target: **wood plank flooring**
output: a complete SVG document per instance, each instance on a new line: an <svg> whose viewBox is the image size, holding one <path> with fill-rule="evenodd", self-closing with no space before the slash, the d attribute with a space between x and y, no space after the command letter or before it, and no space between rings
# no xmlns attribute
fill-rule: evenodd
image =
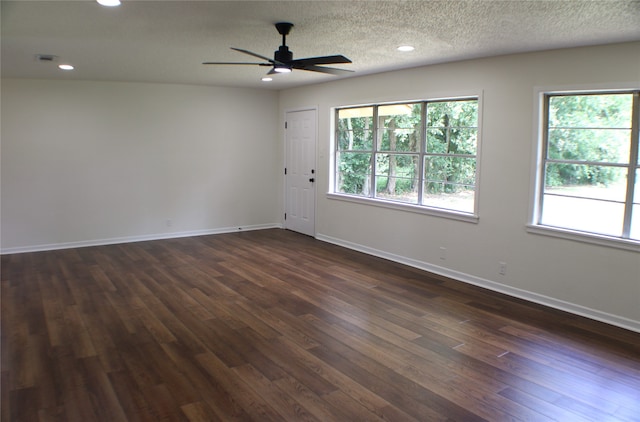
<svg viewBox="0 0 640 422"><path fill-rule="evenodd" d="M2 256L1 421L17 421L517 421L640 421L640 334L624 330L512 298L322 242L291 232L277 229L219 235Z"/></svg>

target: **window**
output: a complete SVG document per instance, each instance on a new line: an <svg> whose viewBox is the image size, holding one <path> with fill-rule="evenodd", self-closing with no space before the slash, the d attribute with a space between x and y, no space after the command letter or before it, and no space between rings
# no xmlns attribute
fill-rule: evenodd
<svg viewBox="0 0 640 422"><path fill-rule="evenodd" d="M472 215L476 213L477 159L478 143L478 98L466 98L462 99L389 104L336 109L334 179L334 193L348 196L368 199L372 202L402 204L418 207Z"/></svg>
<svg viewBox="0 0 640 422"><path fill-rule="evenodd" d="M630 242L640 242L640 160L638 152L639 117L639 91L623 92L571 93L548 93L543 95L542 148L538 177L540 181L537 194L537 204L533 219L534 226L560 229L592 236L608 238Z"/></svg>

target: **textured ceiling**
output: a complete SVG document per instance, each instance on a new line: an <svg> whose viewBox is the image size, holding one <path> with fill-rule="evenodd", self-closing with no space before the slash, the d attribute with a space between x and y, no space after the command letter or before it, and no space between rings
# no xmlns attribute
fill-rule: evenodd
<svg viewBox="0 0 640 422"><path fill-rule="evenodd" d="M2 77L151 82L253 87L276 89L334 80L337 76L298 71L285 75L276 75L270 84L259 81L269 68L254 66L203 66L202 61L256 61L250 57L234 51L228 47L243 48L272 58L282 39L273 26L277 21L288 21L296 24L286 41L296 58L325 55L342 54L353 60L353 64L336 66L355 70L354 76L441 62L529 51L640 40L640 1L540 1L536 0L504 1L478 0L470 1L170 1L122 0L123 4L116 8L103 7L91 0L61 1L2 1L1 54ZM33 58L38 54L57 55L60 62L70 62L77 69L68 73L58 70L54 63L43 63ZM395 48L402 44L411 44L417 48L412 53L399 53Z"/></svg>

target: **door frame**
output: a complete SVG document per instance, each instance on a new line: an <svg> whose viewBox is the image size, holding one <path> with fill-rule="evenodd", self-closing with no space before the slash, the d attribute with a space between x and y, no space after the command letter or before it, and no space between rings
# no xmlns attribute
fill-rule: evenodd
<svg viewBox="0 0 640 422"><path fill-rule="evenodd" d="M316 217L318 193L318 150L319 128L318 121L319 107L317 106L313 106L290 108L284 109L283 119L281 123L281 127L283 131L283 155L284 159L282 171L283 209L284 210L281 216L283 222L282 227L286 230L286 223L284 216L287 211L287 181L284 171L288 166L289 160L287 148L287 133L286 128L287 116L289 113L306 111L313 111L315 122L314 147L313 149L314 153L314 167L316 176L314 186L313 219L313 236L315 239L317 233L316 224Z"/></svg>

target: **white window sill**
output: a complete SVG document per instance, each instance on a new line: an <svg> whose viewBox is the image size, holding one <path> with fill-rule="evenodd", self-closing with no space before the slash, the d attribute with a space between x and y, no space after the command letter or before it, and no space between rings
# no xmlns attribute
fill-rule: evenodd
<svg viewBox="0 0 640 422"><path fill-rule="evenodd" d="M617 238L608 236L582 232L548 226L528 224L527 227L527 232L535 234L550 236L564 239L610 247L632 251L636 252L640 252L640 242L633 240Z"/></svg>
<svg viewBox="0 0 640 422"><path fill-rule="evenodd" d="M327 198L330 199L356 203L365 205L381 207L410 212L463 221L477 224L480 218L476 215L433 207L428 207L412 204L403 203L386 200L376 198L360 197L336 193L327 193Z"/></svg>

